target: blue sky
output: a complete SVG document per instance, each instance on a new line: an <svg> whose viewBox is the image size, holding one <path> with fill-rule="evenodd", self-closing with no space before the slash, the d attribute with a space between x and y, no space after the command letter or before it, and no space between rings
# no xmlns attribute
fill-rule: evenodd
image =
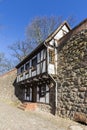
<svg viewBox="0 0 87 130"><path fill-rule="evenodd" d="M0 52L5 52L8 57L10 53L10 51L8 51L7 47L13 43L19 40L21 40L25 39L25 31L26 27L28 24L32 19L33 18L37 16L43 16L47 15L49 16L54 15L59 16L63 16L64 19L71 15L75 16L77 21L76 20L76 24L78 23L87 17L87 0L72 0L74 1L68 0L0 0L0 26L1 24L0 33Z"/></svg>

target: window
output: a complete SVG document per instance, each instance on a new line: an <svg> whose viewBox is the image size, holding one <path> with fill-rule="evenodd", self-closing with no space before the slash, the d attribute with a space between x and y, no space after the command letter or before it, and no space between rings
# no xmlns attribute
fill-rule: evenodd
<svg viewBox="0 0 87 130"><path fill-rule="evenodd" d="M45 103L49 103L49 86L45 84L43 84L37 87L37 101L40 102Z"/></svg>
<svg viewBox="0 0 87 130"><path fill-rule="evenodd" d="M37 57L38 55L38 62L40 62L41 58L41 53L38 53Z"/></svg>
<svg viewBox="0 0 87 130"><path fill-rule="evenodd" d="M55 57L53 56L55 55L54 50L49 50L49 63L54 64Z"/></svg>
<svg viewBox="0 0 87 130"><path fill-rule="evenodd" d="M30 62L28 62L27 64L26 62L25 69L26 70L28 70L30 66Z"/></svg>
<svg viewBox="0 0 87 130"><path fill-rule="evenodd" d="M37 58L36 56L33 60L32 58L32 67L35 68L36 68L37 62Z"/></svg>
<svg viewBox="0 0 87 130"><path fill-rule="evenodd" d="M40 89L40 97L44 97L46 94L46 86L41 86Z"/></svg>
<svg viewBox="0 0 87 130"><path fill-rule="evenodd" d="M24 66L22 66L21 69L21 73L25 72L24 71Z"/></svg>

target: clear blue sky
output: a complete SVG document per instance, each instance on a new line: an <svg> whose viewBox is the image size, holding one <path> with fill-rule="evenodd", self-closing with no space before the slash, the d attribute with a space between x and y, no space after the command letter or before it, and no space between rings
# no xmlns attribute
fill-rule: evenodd
<svg viewBox="0 0 87 130"><path fill-rule="evenodd" d="M8 56L10 52L8 51L7 46L12 44L13 43L18 40L21 40L25 39L25 29L28 24L32 18L34 18L36 16L42 16L46 15L51 16L49 15L63 16L64 19L71 15L75 16L78 23L87 17L87 0L52 0L0 0L0 25L2 25L1 29L0 30L0 51L5 52Z"/></svg>

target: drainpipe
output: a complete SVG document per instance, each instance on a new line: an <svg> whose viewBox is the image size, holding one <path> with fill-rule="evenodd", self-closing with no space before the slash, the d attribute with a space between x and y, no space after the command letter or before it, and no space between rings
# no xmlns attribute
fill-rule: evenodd
<svg viewBox="0 0 87 130"><path fill-rule="evenodd" d="M47 47L48 47L45 42L43 44Z"/></svg>
<svg viewBox="0 0 87 130"><path fill-rule="evenodd" d="M55 114L56 114L57 108L57 93L58 95L57 90L57 85L58 85L56 81L55 92L56 92L55 99L55 108L56 106L55 110Z"/></svg>
<svg viewBox="0 0 87 130"><path fill-rule="evenodd" d="M48 47L44 41L44 45L46 46L47 50L46 54L47 58L47 62L46 60L47 63L47 67L46 65L47 69L46 70L48 74L48 70L49 58L49 51Z"/></svg>
<svg viewBox="0 0 87 130"><path fill-rule="evenodd" d="M49 74L49 75L54 82L55 84L55 114L56 116L57 108L57 100L58 102L57 97L57 85L58 85L56 80L52 77L53 76Z"/></svg>
<svg viewBox="0 0 87 130"><path fill-rule="evenodd" d="M49 75L54 82L55 84L55 115L57 111L57 85L58 85L56 80L52 77L53 76L49 74ZM47 48L47 65L49 60L48 51L48 47L44 41L44 44ZM56 69L55 74L57 74L57 62L55 66L56 66ZM57 55L57 47L55 50L55 55ZM58 59L58 57L56 57L56 62ZM47 68L47 70L48 70L48 69Z"/></svg>

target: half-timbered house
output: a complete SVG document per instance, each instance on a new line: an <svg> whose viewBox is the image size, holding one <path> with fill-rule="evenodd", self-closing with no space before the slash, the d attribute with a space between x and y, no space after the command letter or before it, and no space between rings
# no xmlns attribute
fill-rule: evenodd
<svg viewBox="0 0 87 130"><path fill-rule="evenodd" d="M64 23L59 26L50 36L48 36L46 40L45 40L34 49L25 59L16 66L17 70L17 85L21 86L22 90L22 99L23 101L36 102L44 103L49 104L55 106L56 104L56 95L55 97L56 89L56 83L53 77L53 76L57 75L57 62L58 58L57 53L58 42L56 42L70 31L70 28L66 21Z"/></svg>
<svg viewBox="0 0 87 130"><path fill-rule="evenodd" d="M17 76L16 85L20 87L21 93L20 93L22 102L23 101L32 102L46 106L48 103L47 107L50 106L51 112L54 114L64 117L68 117L75 120L86 123L87 125L87 19L86 19L72 29L71 30L69 26L66 21L58 27L51 35L34 49L25 59L16 66L17 70ZM17 90L18 92L18 87Z"/></svg>

